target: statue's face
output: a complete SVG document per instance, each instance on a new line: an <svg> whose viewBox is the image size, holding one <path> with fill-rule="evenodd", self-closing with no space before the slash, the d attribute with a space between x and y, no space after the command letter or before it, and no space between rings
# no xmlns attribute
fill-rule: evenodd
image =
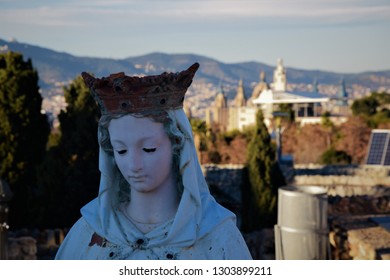
<svg viewBox="0 0 390 280"><path fill-rule="evenodd" d="M172 166L172 148L170 140L164 130L163 124L154 122L148 118L137 118L130 115L127 115L120 118L111 120L108 129L114 152L115 161L120 171L131 187L132 191L135 191L144 193L158 191L162 191L166 188L171 188L174 181Z"/></svg>

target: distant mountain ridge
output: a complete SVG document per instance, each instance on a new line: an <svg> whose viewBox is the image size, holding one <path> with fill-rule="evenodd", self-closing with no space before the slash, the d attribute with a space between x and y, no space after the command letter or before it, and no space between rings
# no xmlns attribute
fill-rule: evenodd
<svg viewBox="0 0 390 280"><path fill-rule="evenodd" d="M260 62L224 63L211 58L194 54L176 54L154 53L122 59L99 58L74 56L67 53L54 51L49 49L15 41L6 41L0 38L0 52L14 51L22 53L25 59L31 58L33 65L38 71L42 88L50 87L56 82L61 82L73 80L83 71L88 71L98 76L106 76L111 73L124 72L129 75L142 74L158 74L164 71L170 71L175 72L185 69L195 62L199 62L201 66L196 76L196 80L211 83L216 86L220 83L236 87L239 79L243 79L245 86L249 87L260 80L259 75L261 71L265 72L267 82L272 82L275 67ZM390 70L384 71L373 71L355 74L345 74L316 70L304 70L286 67L288 83L297 83L312 84L315 79L318 84L339 84L342 77L346 84L356 84L376 90L381 87L390 87Z"/></svg>

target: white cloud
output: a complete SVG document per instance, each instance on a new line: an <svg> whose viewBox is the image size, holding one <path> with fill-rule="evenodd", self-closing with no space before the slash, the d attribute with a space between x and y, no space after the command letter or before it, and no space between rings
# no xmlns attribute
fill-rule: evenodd
<svg viewBox="0 0 390 280"><path fill-rule="evenodd" d="M332 0L319 0L315 1L303 0L294 1L288 0L243 0L239 1L225 0L165 0L161 1L151 0L144 1L106 0L94 0L80 1L76 0L62 1L42 1L37 1L34 6L27 8L20 8L20 1L15 1L15 8L0 9L0 22L14 22L39 25L72 26L85 25L89 22L102 20L106 21L124 21L128 22L141 21L150 22L164 20L171 22L175 20L189 20L193 21L199 19L210 21L236 19L276 19L291 20L297 22L311 21L327 23L332 22L342 22L376 21L380 20L390 21L390 4L381 0L372 0L369 5L363 0L346 0L342 1ZM6 1L10 7L12 2Z"/></svg>
<svg viewBox="0 0 390 280"><path fill-rule="evenodd" d="M0 22L11 24L31 26L31 25L35 26L62 27L75 27L80 26L86 24L86 23L83 19L79 17L81 15L72 9L60 8L62 9L54 9L50 7L39 7L41 8L29 9L0 10Z"/></svg>

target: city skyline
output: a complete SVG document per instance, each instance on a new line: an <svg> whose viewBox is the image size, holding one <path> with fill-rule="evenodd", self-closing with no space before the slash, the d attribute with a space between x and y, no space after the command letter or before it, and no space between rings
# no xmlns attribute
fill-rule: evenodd
<svg viewBox="0 0 390 280"><path fill-rule="evenodd" d="M387 52L390 48L390 2L383 0L310 1L306 0L294 1L283 0L275 1L256 1L186 0L140 1L108 0L82 1L68 0L56 1L40 0L36 1L0 0L0 38L8 40L15 38L19 41L69 53L73 55L119 59L153 52L197 54L213 58L225 63L253 61L274 65L277 58L283 58L286 67L347 73L370 71L390 70L390 56Z"/></svg>

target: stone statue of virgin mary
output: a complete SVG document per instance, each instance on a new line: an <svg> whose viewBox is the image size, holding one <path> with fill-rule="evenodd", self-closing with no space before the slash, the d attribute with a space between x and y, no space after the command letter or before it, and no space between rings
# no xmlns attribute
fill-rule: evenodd
<svg viewBox="0 0 390 280"><path fill-rule="evenodd" d="M194 144L191 126L183 110L183 103L185 94L200 64L196 63L181 73L164 73L155 76L133 77L119 73L98 79L86 73L81 74L100 108L102 115L99 121L98 136L100 148L99 153L99 166L101 177L98 196L81 209L81 217L70 230L56 255L56 259L135 259L139 260L154 259L252 259L241 233L236 226L234 214L217 203L210 193L199 164Z"/></svg>

